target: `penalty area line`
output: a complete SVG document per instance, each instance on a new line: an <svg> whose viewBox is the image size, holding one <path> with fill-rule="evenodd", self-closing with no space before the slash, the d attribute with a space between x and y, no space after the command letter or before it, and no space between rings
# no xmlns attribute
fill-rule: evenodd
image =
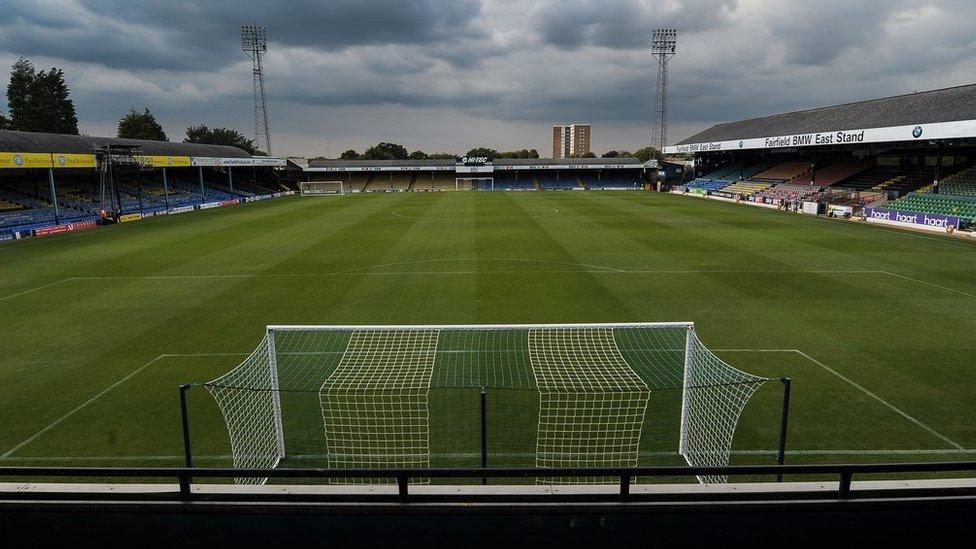
<svg viewBox="0 0 976 549"><path fill-rule="evenodd" d="M955 450L959 451L964 450L961 445L882 398L861 385L806 353L798 349L716 349L713 351L726 352L791 352L797 354L828 372L834 376L850 385L915 425L949 445Z"/></svg>
<svg viewBox="0 0 976 549"><path fill-rule="evenodd" d="M144 370L163 359L175 357L220 356L245 356L249 353L170 353L159 355L123 377L49 424L45 427L0 455L0 460L8 459L16 452L59 425L69 418L90 405L103 396L132 378Z"/></svg>

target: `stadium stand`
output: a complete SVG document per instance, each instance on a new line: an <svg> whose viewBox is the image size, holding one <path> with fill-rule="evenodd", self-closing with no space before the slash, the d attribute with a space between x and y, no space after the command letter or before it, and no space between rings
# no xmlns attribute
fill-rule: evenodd
<svg viewBox="0 0 976 549"><path fill-rule="evenodd" d="M889 209L956 216L970 223L976 222L976 198L972 197L943 195L944 194L918 193L913 192L905 196L885 204L884 208Z"/></svg>
<svg viewBox="0 0 976 549"><path fill-rule="evenodd" d="M806 184L779 184L772 187L758 191L753 195L757 198L766 198L783 201L792 201L815 200L821 191L819 187Z"/></svg>
<svg viewBox="0 0 976 549"><path fill-rule="evenodd" d="M764 190L773 185L771 183L749 180L734 183L719 190L722 192L736 194L744 196L750 196L756 193Z"/></svg>
<svg viewBox="0 0 976 549"><path fill-rule="evenodd" d="M796 184L803 184L824 187L830 186L851 177L868 169L873 166L873 162L869 160L863 161L858 160L837 162L805 173L789 182Z"/></svg>
<svg viewBox="0 0 976 549"><path fill-rule="evenodd" d="M580 186L579 180L573 175L562 174L560 178L557 174L543 174L538 177L539 187L544 190L571 190Z"/></svg>
<svg viewBox="0 0 976 549"><path fill-rule="evenodd" d="M743 178L758 182L783 182L792 180L802 175L807 173L811 170L811 166L809 162L795 162L791 161L778 163L752 175Z"/></svg>
<svg viewBox="0 0 976 549"><path fill-rule="evenodd" d="M584 183L584 188L592 190L632 190L641 188L641 181L635 177L628 177L617 175L610 173L602 173L599 177L595 177L586 175L580 176Z"/></svg>
<svg viewBox="0 0 976 549"><path fill-rule="evenodd" d="M976 166L965 169L947 177L939 182L939 194L976 197Z"/></svg>
<svg viewBox="0 0 976 549"><path fill-rule="evenodd" d="M536 178L525 174L516 172L514 173L495 173L493 177L493 186L494 190L533 190L538 189ZM478 182L478 190L490 190L492 185L487 182Z"/></svg>

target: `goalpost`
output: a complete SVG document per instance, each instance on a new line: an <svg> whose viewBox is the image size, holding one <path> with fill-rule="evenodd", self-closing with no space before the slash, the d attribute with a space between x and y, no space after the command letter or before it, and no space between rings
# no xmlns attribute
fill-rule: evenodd
<svg viewBox="0 0 976 549"><path fill-rule="evenodd" d="M728 466L733 436L741 413L753 393L767 380L736 369L713 354L698 339L692 323L352 326L269 326L263 340L248 358L227 374L205 384L217 402L227 426L234 468L270 468L309 460L328 468L429 468L437 464L467 463L472 457L469 440L478 438L469 407L471 392L492 390L502 402L491 416L504 436L496 443L508 449L499 459L522 460L541 468L632 467L646 463L648 456L672 455L692 466ZM607 483L601 478L539 478L544 483ZM701 483L726 482L723 476L698 477ZM235 479L240 483L262 483L267 479Z"/></svg>
<svg viewBox="0 0 976 549"><path fill-rule="evenodd" d="M348 192L346 182L338 180L332 181L309 181L299 182L299 186L300 196L309 196L344 195Z"/></svg>

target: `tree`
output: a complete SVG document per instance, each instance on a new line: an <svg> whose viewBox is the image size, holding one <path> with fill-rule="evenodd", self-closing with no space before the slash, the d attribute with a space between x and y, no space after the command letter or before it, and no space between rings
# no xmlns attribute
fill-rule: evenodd
<svg viewBox="0 0 976 549"><path fill-rule="evenodd" d="M117 137L121 138L155 140L158 141L166 141L167 137L163 129L147 106L143 112L139 112L132 108L120 120L118 124Z"/></svg>
<svg viewBox="0 0 976 549"><path fill-rule="evenodd" d="M408 158L414 160L418 160L427 159L428 155L424 152L419 150L415 150L409 154Z"/></svg>
<svg viewBox="0 0 976 549"><path fill-rule="evenodd" d="M12 66L10 80L7 87L7 96L10 113L9 125L12 129L24 131L78 134L78 129L76 112L62 69L52 67L49 71L37 72L33 64L28 60L21 58Z"/></svg>
<svg viewBox="0 0 976 549"><path fill-rule="evenodd" d="M582 154L582 158L596 158L596 157L595 153L591 152L588 152L583 155Z"/></svg>
<svg viewBox="0 0 976 549"><path fill-rule="evenodd" d="M431 153L427 155L427 159L455 159L456 155L453 153L445 153Z"/></svg>
<svg viewBox="0 0 976 549"><path fill-rule="evenodd" d="M38 89L34 94L41 114L40 118L43 122L41 131L63 134L78 135L78 122L75 108L70 95L70 91L64 79L64 74L62 69L53 67L49 70L38 73L35 85Z"/></svg>
<svg viewBox="0 0 976 549"><path fill-rule="evenodd" d="M610 150L602 155L602 158L616 158L620 156L619 152L615 150Z"/></svg>
<svg viewBox="0 0 976 549"><path fill-rule="evenodd" d="M355 159L359 158L359 154L353 149L349 149L341 153L339 159Z"/></svg>
<svg viewBox="0 0 976 549"><path fill-rule="evenodd" d="M360 157L361 159L374 160L403 159L408 158L408 150L399 144L393 143L382 142L367 149Z"/></svg>
<svg viewBox="0 0 976 549"><path fill-rule="evenodd" d="M537 149L520 149L522 150L508 151L501 152L497 154L496 158L538 158L539 156Z"/></svg>
<svg viewBox="0 0 976 549"><path fill-rule="evenodd" d="M467 152L465 156L472 157L480 157L495 158L499 157L499 152L493 149L485 147L475 147Z"/></svg>
<svg viewBox="0 0 976 549"><path fill-rule="evenodd" d="M10 120L2 113L0 113L0 130L7 130L12 129L11 127Z"/></svg>
<svg viewBox="0 0 976 549"><path fill-rule="evenodd" d="M646 147L641 149L634 151L633 156L641 160L641 162L647 162L652 158L656 158L659 162L663 160L663 155L656 148L652 147Z"/></svg>
<svg viewBox="0 0 976 549"><path fill-rule="evenodd" d="M24 131L32 131L36 125L34 111L35 107L32 96L35 81L37 76L33 63L21 57L12 67L10 78L7 88L7 99L10 116L10 124L13 129Z"/></svg>
<svg viewBox="0 0 976 549"><path fill-rule="evenodd" d="M254 145L254 141L245 137L245 136L236 130L220 127L210 128L203 124L199 124L201 125L188 127L186 133L185 143L191 143L232 146L240 148L253 155L257 152Z"/></svg>

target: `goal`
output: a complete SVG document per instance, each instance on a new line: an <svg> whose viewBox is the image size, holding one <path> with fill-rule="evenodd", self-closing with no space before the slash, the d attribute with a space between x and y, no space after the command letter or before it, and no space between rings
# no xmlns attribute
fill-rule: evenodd
<svg viewBox="0 0 976 549"><path fill-rule="evenodd" d="M206 385L224 416L235 468L268 468L297 465L336 468L422 468L478 465L480 430L484 418L478 415L478 394L486 393L491 466L534 466L542 468L628 467L683 462L693 466L729 465L733 434L744 407L766 378L748 374L722 361L700 342L691 323L630 323L618 324L343 326L270 326L254 352L237 367ZM609 479L587 478L539 478L542 483L601 483ZM702 483L726 482L723 476L699 477ZM267 479L236 479L239 483L263 482Z"/></svg>
<svg viewBox="0 0 976 549"><path fill-rule="evenodd" d="M300 196L313 196L334 195L338 194L343 195L348 193L347 184L340 180L333 181L308 181L299 183Z"/></svg>

